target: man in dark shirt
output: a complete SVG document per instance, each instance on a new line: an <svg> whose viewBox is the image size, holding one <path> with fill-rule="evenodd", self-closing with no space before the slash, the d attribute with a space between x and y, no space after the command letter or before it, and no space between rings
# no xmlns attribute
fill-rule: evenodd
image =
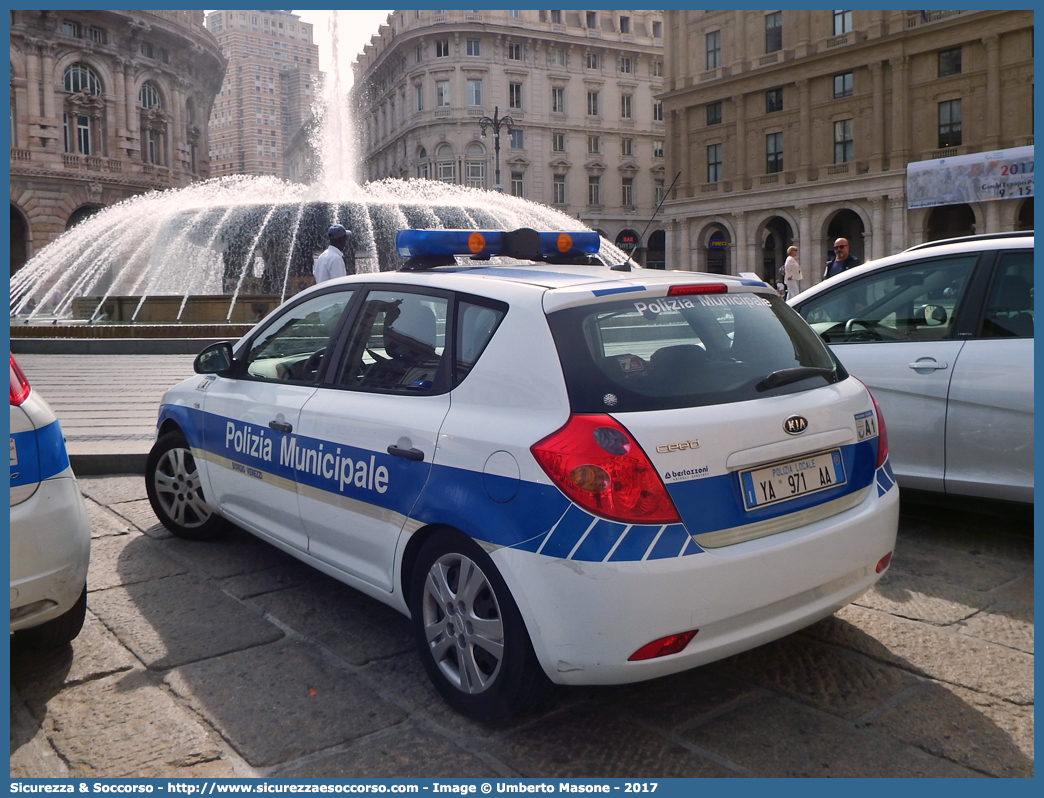
<svg viewBox="0 0 1044 798"><path fill-rule="evenodd" d="M834 257L827 264L823 279L827 279L846 270L862 265L860 260L855 256L850 254L849 243L846 238L838 238L834 243Z"/></svg>

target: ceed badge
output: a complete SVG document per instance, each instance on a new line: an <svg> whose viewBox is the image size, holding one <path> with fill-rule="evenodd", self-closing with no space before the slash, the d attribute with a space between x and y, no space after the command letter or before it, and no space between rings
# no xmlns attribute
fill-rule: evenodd
<svg viewBox="0 0 1044 798"><path fill-rule="evenodd" d="M786 419L783 423L783 428L786 433L790 435L796 435L800 434L806 430L808 426L808 422L806 418L798 415L794 415Z"/></svg>
<svg viewBox="0 0 1044 798"><path fill-rule="evenodd" d="M656 451L663 454L689 450L698 449L700 445L698 440L693 440L656 446Z"/></svg>

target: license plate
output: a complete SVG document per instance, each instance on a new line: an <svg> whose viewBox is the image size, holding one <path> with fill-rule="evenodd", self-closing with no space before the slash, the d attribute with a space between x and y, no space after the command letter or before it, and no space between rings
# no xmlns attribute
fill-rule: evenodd
<svg viewBox="0 0 1044 798"><path fill-rule="evenodd" d="M841 452L837 449L742 472L740 476L746 510L756 509L831 488L847 482Z"/></svg>

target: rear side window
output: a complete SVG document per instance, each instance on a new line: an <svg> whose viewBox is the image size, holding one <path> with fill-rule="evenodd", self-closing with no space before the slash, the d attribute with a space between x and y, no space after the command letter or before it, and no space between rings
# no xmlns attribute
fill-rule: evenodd
<svg viewBox="0 0 1044 798"><path fill-rule="evenodd" d="M793 310L775 296L741 293L608 302L559 311L548 317L559 354L574 412L639 411L739 402L819 387L847 377L822 342ZM787 370L792 372L767 384L766 376Z"/></svg>
<svg viewBox="0 0 1044 798"><path fill-rule="evenodd" d="M1033 296L1034 282L1033 253L1026 251L1004 252L1000 257L997 273L988 300L982 328L982 338L1034 338L1034 309Z"/></svg>

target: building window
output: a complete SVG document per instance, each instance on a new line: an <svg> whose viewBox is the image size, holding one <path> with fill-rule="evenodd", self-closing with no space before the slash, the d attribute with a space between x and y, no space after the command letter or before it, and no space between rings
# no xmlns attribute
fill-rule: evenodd
<svg viewBox="0 0 1044 798"><path fill-rule="evenodd" d="M480 40L474 39L466 39L466 54L469 56L480 56Z"/></svg>
<svg viewBox="0 0 1044 798"><path fill-rule="evenodd" d="M448 57L450 54L448 38L447 40L439 40L435 42L436 57Z"/></svg>
<svg viewBox="0 0 1044 798"><path fill-rule="evenodd" d="M588 205L600 206L600 176L590 175L588 179Z"/></svg>
<svg viewBox="0 0 1044 798"><path fill-rule="evenodd" d="M652 21L652 32L653 38L658 39L662 38L662 21Z"/></svg>
<svg viewBox="0 0 1044 798"><path fill-rule="evenodd" d="M79 23L71 21L63 21L61 24L61 30L62 34L68 36L76 38L80 38L81 34L81 29Z"/></svg>
<svg viewBox="0 0 1044 798"><path fill-rule="evenodd" d="M783 147L782 132L774 132L766 135L766 173L777 173L783 171Z"/></svg>
<svg viewBox="0 0 1044 798"><path fill-rule="evenodd" d="M598 101L599 97L599 92L595 91L587 91L587 115L592 116L597 116L599 111Z"/></svg>
<svg viewBox="0 0 1044 798"><path fill-rule="evenodd" d="M657 60L653 60L651 67L651 77L663 77L664 74L663 61Z"/></svg>
<svg viewBox="0 0 1044 798"><path fill-rule="evenodd" d="M552 49L551 54L551 65L564 67L566 64L566 57L564 48L558 47Z"/></svg>
<svg viewBox="0 0 1044 798"><path fill-rule="evenodd" d="M621 16L619 20L620 28L620 33L625 34L631 34L631 21L629 16Z"/></svg>
<svg viewBox="0 0 1044 798"><path fill-rule="evenodd" d="M621 140L621 155L626 156L633 156L633 139L629 137L623 137Z"/></svg>
<svg viewBox="0 0 1044 798"><path fill-rule="evenodd" d="M663 105L662 101L656 100L653 103L653 122L664 122Z"/></svg>
<svg viewBox="0 0 1044 798"><path fill-rule="evenodd" d="M960 47L938 52L938 76L943 77L955 74L960 74L962 70L962 51Z"/></svg>
<svg viewBox="0 0 1044 798"><path fill-rule="evenodd" d="M455 172L455 164L451 161L449 162L441 162L437 164L437 179L443 182L452 183L456 183Z"/></svg>
<svg viewBox="0 0 1044 798"><path fill-rule="evenodd" d="M623 207L633 207L633 178L629 177L623 177L621 186L622 192L621 197Z"/></svg>
<svg viewBox="0 0 1044 798"><path fill-rule="evenodd" d="M838 164L851 162L853 158L852 119L847 119L834 122L834 163Z"/></svg>
<svg viewBox="0 0 1044 798"><path fill-rule="evenodd" d="M422 85L415 86L416 108L417 111L424 111L424 91Z"/></svg>
<svg viewBox="0 0 1044 798"><path fill-rule="evenodd" d="M706 45L706 68L709 70L716 69L721 66L721 30L706 33L705 39Z"/></svg>
<svg viewBox="0 0 1044 798"><path fill-rule="evenodd" d="M833 34L837 36L849 33L852 29L852 12L849 10L833 10Z"/></svg>
<svg viewBox="0 0 1044 798"><path fill-rule="evenodd" d="M632 58L628 57L621 57L620 62L620 72L626 74L633 74L633 63Z"/></svg>
<svg viewBox="0 0 1044 798"><path fill-rule="evenodd" d="M139 91L138 102L140 107L146 109L157 108L161 107L159 92L154 84L150 82L145 82Z"/></svg>
<svg viewBox="0 0 1044 798"><path fill-rule="evenodd" d="M596 135L587 135L587 141L588 145L587 150L589 154L596 154L600 152L600 136Z"/></svg>
<svg viewBox="0 0 1044 798"><path fill-rule="evenodd" d="M632 99L631 95L626 95L621 95L621 119L632 119Z"/></svg>
<svg viewBox="0 0 1044 798"><path fill-rule="evenodd" d="M765 16L765 50L766 54L776 52L782 49L782 12L778 11Z"/></svg>
<svg viewBox="0 0 1044 798"><path fill-rule="evenodd" d="M509 134L510 148L519 150L524 149L524 141L523 130L519 129L510 129Z"/></svg>
<svg viewBox="0 0 1044 798"><path fill-rule="evenodd" d="M519 43L509 43L507 46L507 56L509 60L518 61L523 61L523 46Z"/></svg>
<svg viewBox="0 0 1044 798"><path fill-rule="evenodd" d="M586 11L586 27L589 29L597 29L597 12L591 11Z"/></svg>
<svg viewBox="0 0 1044 798"><path fill-rule="evenodd" d="M418 44L415 48L415 59L416 63L421 63L423 60L423 46Z"/></svg>
<svg viewBox="0 0 1044 798"><path fill-rule="evenodd" d="M550 14L551 24L562 24L562 10L551 10Z"/></svg>
<svg viewBox="0 0 1044 798"><path fill-rule="evenodd" d="M707 126L721 124L722 120L722 103L720 102L709 103L706 107Z"/></svg>
<svg viewBox="0 0 1044 798"><path fill-rule="evenodd" d="M589 52L586 55L586 67L589 69L599 69L599 53Z"/></svg>
<svg viewBox="0 0 1044 798"><path fill-rule="evenodd" d="M853 72L847 72L841 74L835 75L833 80L834 84L834 99L838 98L851 96L853 92Z"/></svg>
<svg viewBox="0 0 1044 798"><path fill-rule="evenodd" d="M519 18L520 16L520 10L510 10L508 15L512 18Z"/></svg>
<svg viewBox="0 0 1044 798"><path fill-rule="evenodd" d="M66 152L78 153L86 155L93 154L90 118L84 115L66 113L64 119L64 148Z"/></svg>
<svg viewBox="0 0 1044 798"><path fill-rule="evenodd" d="M657 206L663 202L665 193L665 181L661 178L654 178L654 202Z"/></svg>
<svg viewBox="0 0 1044 798"><path fill-rule="evenodd" d="M151 59L154 58L154 49L152 44L148 42L139 42L139 52L144 56Z"/></svg>
<svg viewBox="0 0 1044 798"><path fill-rule="evenodd" d="M522 83L509 83L509 108L514 109L522 109Z"/></svg>
<svg viewBox="0 0 1044 798"><path fill-rule="evenodd" d="M510 187L512 196L520 197L524 197L524 175L520 172L511 172L511 182Z"/></svg>
<svg viewBox="0 0 1044 798"><path fill-rule="evenodd" d="M561 132L552 132L552 152L565 152L565 134Z"/></svg>
<svg viewBox="0 0 1044 798"><path fill-rule="evenodd" d="M482 161L466 161L465 166L466 171L465 178L465 184L471 188L485 189L485 170L486 164Z"/></svg>
<svg viewBox="0 0 1044 798"><path fill-rule="evenodd" d="M90 39L94 42L100 44L105 44L107 40L106 30L99 28L93 27L89 29Z"/></svg>
<svg viewBox="0 0 1044 798"><path fill-rule="evenodd" d="M943 148L957 146L962 144L962 108L960 99L956 99L938 103L939 134L938 139L938 147Z"/></svg>
<svg viewBox="0 0 1044 798"><path fill-rule="evenodd" d="M713 183L722 181L722 145L720 143L707 146L707 183Z"/></svg>
<svg viewBox="0 0 1044 798"><path fill-rule="evenodd" d="M442 108L450 106L450 85L449 81L437 81L435 85L436 91L436 107Z"/></svg>
<svg viewBox="0 0 1044 798"><path fill-rule="evenodd" d="M84 91L90 95L97 96L103 92L101 82L96 73L91 68L84 64L78 63L67 68L64 73L63 80L64 90L69 93L76 94Z"/></svg>
<svg viewBox="0 0 1044 798"><path fill-rule="evenodd" d="M552 96L551 109L552 113L564 113L564 88L557 87L553 87L551 91Z"/></svg>
<svg viewBox="0 0 1044 798"><path fill-rule="evenodd" d="M765 95L766 105L766 113L778 112L783 110L783 92L782 88L777 88L766 91Z"/></svg>
<svg viewBox="0 0 1044 798"><path fill-rule="evenodd" d="M467 80L467 102L469 106L477 107L482 105L482 80Z"/></svg>
<svg viewBox="0 0 1044 798"><path fill-rule="evenodd" d="M653 140L653 158L664 158L664 140Z"/></svg>
<svg viewBox="0 0 1044 798"><path fill-rule="evenodd" d="M555 174L553 177L553 203L561 205L566 203L566 175Z"/></svg>

